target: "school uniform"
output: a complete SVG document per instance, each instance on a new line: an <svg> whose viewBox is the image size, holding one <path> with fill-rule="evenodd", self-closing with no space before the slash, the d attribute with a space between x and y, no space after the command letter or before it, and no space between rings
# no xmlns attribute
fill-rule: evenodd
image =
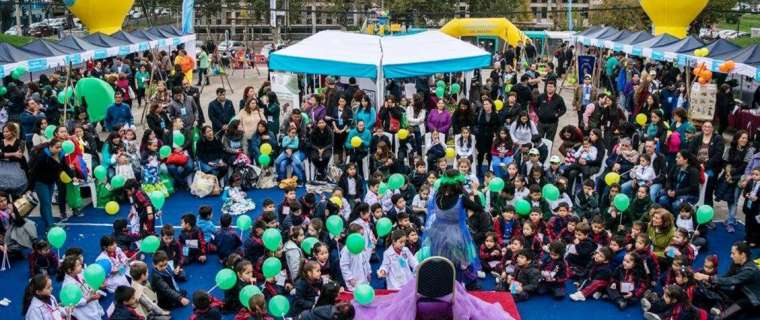
<svg viewBox="0 0 760 320"><path fill-rule="evenodd" d="M244 282L238 278L234 286L228 290L224 290L224 294L223 313L235 313L239 311L243 306L240 301L239 296L240 291L246 286L250 284L245 282Z"/></svg>
<svg viewBox="0 0 760 320"><path fill-rule="evenodd" d="M601 232L597 233L591 232L590 237L591 239L597 246L602 247L608 246L610 241L609 235L606 230L602 230Z"/></svg>
<svg viewBox="0 0 760 320"><path fill-rule="evenodd" d="M95 300L88 302L87 300L97 292L88 286L85 282L81 274L73 276L66 274L63 281L62 286L72 285L79 287L83 294L81 300L73 307L72 316L79 320L100 320L105 313L99 302Z"/></svg>
<svg viewBox="0 0 760 320"><path fill-rule="evenodd" d="M522 287L522 291L518 292L512 291L513 296L516 301L525 301L533 294L537 291L541 276L540 272L534 263L530 263L528 266L516 268L514 278L513 276L513 281L519 282L520 286Z"/></svg>
<svg viewBox="0 0 760 320"><path fill-rule="evenodd" d="M167 243L161 240L158 250L163 251L167 254L169 261L169 266L173 269L176 267L184 265L184 258L182 254L183 250L182 244L178 240L174 239L171 242Z"/></svg>
<svg viewBox="0 0 760 320"><path fill-rule="evenodd" d="M40 254L35 250L30 253L28 258L30 267L30 274L33 276L39 274L45 274L51 276L55 276L58 272L59 264L59 260L57 254L53 250L49 250L47 254L43 255Z"/></svg>
<svg viewBox="0 0 760 320"><path fill-rule="evenodd" d="M371 268L369 260L369 254L360 253L355 255L349 252L347 247L343 247L340 254L340 263L341 273L345 282L346 287L349 291L353 291L358 284L369 283L371 276ZM351 284L351 280L355 280L355 284Z"/></svg>
<svg viewBox="0 0 760 320"><path fill-rule="evenodd" d="M58 304L56 298L52 295L46 298L47 302L46 302L36 296L32 298L30 305L25 315L25 320L61 320L66 319L66 313L64 308Z"/></svg>
<svg viewBox="0 0 760 320"><path fill-rule="evenodd" d="M183 261L186 265L187 264L193 261L198 261L199 256L205 256L207 249L205 238L202 231L196 227L194 227L190 230L182 230L179 236L179 240L183 247L182 256L188 258Z"/></svg>
<svg viewBox="0 0 760 320"><path fill-rule="evenodd" d="M300 273L303 259L304 261L303 251L294 241L290 240L285 243L284 248L284 254L286 262L286 266L289 274L290 275L289 280L294 281Z"/></svg>
<svg viewBox="0 0 760 320"><path fill-rule="evenodd" d="M566 258L568 264L571 269L572 267L573 274L581 276L584 274L588 267L589 261L592 261L592 256L597 247L590 238L586 238L578 243L579 244L569 245L574 248L575 253L572 253L573 249L569 249L569 253Z"/></svg>
<svg viewBox="0 0 760 320"><path fill-rule="evenodd" d="M565 229L567 225L570 220L570 215L563 217L556 215L551 218L547 224L546 231L547 236L548 236L550 241L554 241L558 239L561 231Z"/></svg>
<svg viewBox="0 0 760 320"><path fill-rule="evenodd" d="M500 217L494 218L493 225L494 231L497 235L498 243L503 246L509 243L511 239L521 236L521 228L519 220L515 219L509 220L505 220L502 216L498 216Z"/></svg>
<svg viewBox="0 0 760 320"><path fill-rule="evenodd" d="M218 256L220 261L224 261L231 254L237 252L242 244L240 237L232 228L220 228L214 233L213 242L216 247Z"/></svg>
<svg viewBox="0 0 760 320"><path fill-rule="evenodd" d="M636 252L642 259L644 269L646 274L649 281L657 281L659 278L660 270L657 257L651 248L647 248L643 250L636 250Z"/></svg>
<svg viewBox="0 0 760 320"><path fill-rule="evenodd" d="M369 256L374 250L375 243L376 241L376 237L373 232L374 228L370 224L370 223L366 221L361 218L354 219L350 224L357 224L362 226L362 235L365 241L365 250L361 253L363 254L367 253Z"/></svg>
<svg viewBox="0 0 760 320"><path fill-rule="evenodd" d="M568 277L567 265L562 257L558 259L553 259L547 255L544 259L540 269L541 275L541 281L539 285L539 294L549 293L554 299L562 299L565 294L565 282Z"/></svg>
<svg viewBox="0 0 760 320"><path fill-rule="evenodd" d="M302 278L300 278L294 283L295 293L292 304L292 314L299 314L305 310L311 310L314 306L320 294L321 280L312 281Z"/></svg>
<svg viewBox="0 0 760 320"><path fill-rule="evenodd" d="M146 318L138 313L136 309L126 305L122 304L117 304L115 307L113 312L110 317L110 320L145 320Z"/></svg>
<svg viewBox="0 0 760 320"><path fill-rule="evenodd" d="M155 292L157 296L159 306L164 309L173 309L181 306L180 300L184 297L185 293L183 289L182 291L177 284L173 271L168 267L162 272L161 272L154 268L150 274L149 280L150 286Z"/></svg>
<svg viewBox="0 0 760 320"><path fill-rule="evenodd" d="M106 289L109 293L114 293L118 286L131 286L127 277L129 273L129 261L127 257L120 248L116 247L115 251L113 255L108 254L106 251L102 251L98 257L94 260L108 259L112 267L112 270L106 270L107 276L105 281Z"/></svg>
<svg viewBox="0 0 760 320"><path fill-rule="evenodd" d="M129 257L139 251L136 243L140 240L139 233L135 233L129 232L125 230L121 232L114 232L113 236L116 241L118 247L120 247Z"/></svg>
<svg viewBox="0 0 760 320"><path fill-rule="evenodd" d="M599 263L592 261L591 264L587 279L584 282L583 288L580 290L584 297L588 297L592 296L595 292L599 292L605 290L609 284L612 274L612 272L607 262Z"/></svg>
<svg viewBox="0 0 760 320"><path fill-rule="evenodd" d="M415 269L418 263L416 258L408 248L404 247L400 250L396 250L391 246L384 251L382 263L378 270L379 271L386 271L386 279L387 289L392 290L398 290L414 278L413 270Z"/></svg>
<svg viewBox="0 0 760 320"><path fill-rule="evenodd" d="M610 283L606 291L610 300L620 305L625 306L626 302L636 301L641 298L648 287L648 282L645 276L637 273L633 270L625 270L621 265L613 272ZM629 298L625 298L624 295L630 293L633 295Z"/></svg>
<svg viewBox="0 0 760 320"><path fill-rule="evenodd" d="M266 249L263 244L263 240L259 237L252 233L250 237L244 242L243 247L243 257L248 260L254 262L259 260L259 258L264 256L266 252Z"/></svg>
<svg viewBox="0 0 760 320"><path fill-rule="evenodd" d="M504 267L501 264L501 257L502 259L501 249L498 244L495 244L493 248L487 248L485 244L481 244L479 252L479 257L481 261L481 265L484 272L495 272L500 274ZM495 255L492 254L495 249L499 253Z"/></svg>

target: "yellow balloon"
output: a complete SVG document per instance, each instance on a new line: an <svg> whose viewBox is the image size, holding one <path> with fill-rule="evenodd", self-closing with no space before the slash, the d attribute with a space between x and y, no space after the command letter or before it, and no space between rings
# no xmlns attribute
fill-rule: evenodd
<svg viewBox="0 0 760 320"><path fill-rule="evenodd" d="M452 159L454 158L456 154L454 149L450 147L449 146L446 150L446 157Z"/></svg>
<svg viewBox="0 0 760 320"><path fill-rule="evenodd" d="M635 118L636 123L643 127L644 126L646 125L648 119L646 115L643 113L639 113Z"/></svg>
<svg viewBox="0 0 760 320"><path fill-rule="evenodd" d="M62 183L67 184L71 182L72 182L72 180L70 176L65 172L61 172L59 176L60 179Z"/></svg>
<svg viewBox="0 0 760 320"><path fill-rule="evenodd" d="M356 136L354 136L351 140L351 146L355 148L357 148L361 146L362 144L362 140L360 137Z"/></svg>
<svg viewBox="0 0 760 320"><path fill-rule="evenodd" d="M109 215L114 215L118 213L120 209L119 204L115 201L110 201L106 204L105 209L106 213Z"/></svg>
<svg viewBox="0 0 760 320"><path fill-rule="evenodd" d="M272 147L269 143L265 143L260 146L260 150L261 154L270 155L272 151Z"/></svg>
<svg viewBox="0 0 760 320"><path fill-rule="evenodd" d="M495 108L497 111L501 111L502 110L504 106L504 102L501 100L495 100L494 102Z"/></svg>
<svg viewBox="0 0 760 320"><path fill-rule="evenodd" d="M620 182L620 176L618 173L614 172L609 172L605 177L605 181L608 186L615 184Z"/></svg>
<svg viewBox="0 0 760 320"><path fill-rule="evenodd" d="M339 207L342 207L342 203L343 203L341 198L336 196L334 196L330 198L330 201L334 204Z"/></svg>
<svg viewBox="0 0 760 320"><path fill-rule="evenodd" d="M110 35L120 30L124 21L133 5L134 0L121 0L115 1L93 0L69 0L65 2L70 11L81 20L82 23L86 26L89 33L94 33L99 32Z"/></svg>
<svg viewBox="0 0 760 320"><path fill-rule="evenodd" d="M686 38L688 28L691 23L708 4L708 0L640 0L641 6L650 18L654 26L654 35L660 35L666 33L678 38Z"/></svg>
<svg viewBox="0 0 760 320"><path fill-rule="evenodd" d="M409 135L409 131L406 129L400 129L398 132L398 136L400 140L403 140L407 139Z"/></svg>

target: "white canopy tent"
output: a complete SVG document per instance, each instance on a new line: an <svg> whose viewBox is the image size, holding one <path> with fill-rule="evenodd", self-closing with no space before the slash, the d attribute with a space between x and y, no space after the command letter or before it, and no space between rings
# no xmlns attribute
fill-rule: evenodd
<svg viewBox="0 0 760 320"><path fill-rule="evenodd" d="M269 66L270 70L339 76L348 76L375 79L377 87L376 102L379 106L383 102L384 79L406 78L437 73L467 71L490 65L492 57L489 53L470 44L437 31L428 31L410 35L385 37L338 31L322 31L291 46L272 53L269 58Z"/></svg>

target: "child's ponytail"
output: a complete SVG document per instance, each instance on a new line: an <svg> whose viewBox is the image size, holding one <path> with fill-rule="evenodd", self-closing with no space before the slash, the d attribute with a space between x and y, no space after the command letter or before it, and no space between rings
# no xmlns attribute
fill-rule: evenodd
<svg viewBox="0 0 760 320"><path fill-rule="evenodd" d="M26 314L30 306L32 300L36 292L44 289L47 285L48 280L47 275L39 274L31 278L25 290L23 299L22 310L22 315Z"/></svg>

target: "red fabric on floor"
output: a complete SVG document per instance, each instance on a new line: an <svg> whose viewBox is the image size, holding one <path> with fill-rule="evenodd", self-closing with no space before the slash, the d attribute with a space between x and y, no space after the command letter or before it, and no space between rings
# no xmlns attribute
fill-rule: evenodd
<svg viewBox="0 0 760 320"><path fill-rule="evenodd" d="M470 294L484 301L491 303L497 303L514 318L518 320L521 319L515 303L511 295L507 292L491 291L469 291ZM351 301L354 295L350 292L342 292L339 296L339 300L344 301ZM376 296L388 295L396 292L394 291L383 289L375 289Z"/></svg>

